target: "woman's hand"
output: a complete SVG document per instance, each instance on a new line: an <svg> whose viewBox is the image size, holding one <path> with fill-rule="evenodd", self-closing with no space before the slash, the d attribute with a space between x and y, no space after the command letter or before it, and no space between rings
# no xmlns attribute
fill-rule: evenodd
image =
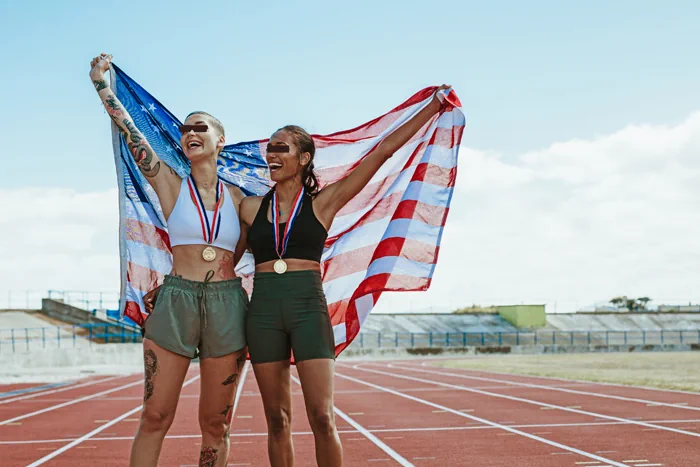
<svg viewBox="0 0 700 467"><path fill-rule="evenodd" d="M109 70L112 58L112 55L103 53L98 56L92 59L90 66L91 66L90 75L91 79L98 80L104 78L105 73Z"/></svg>

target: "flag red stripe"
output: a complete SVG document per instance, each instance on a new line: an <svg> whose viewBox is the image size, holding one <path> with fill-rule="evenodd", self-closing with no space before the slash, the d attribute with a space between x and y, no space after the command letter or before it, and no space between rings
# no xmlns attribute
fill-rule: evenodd
<svg viewBox="0 0 700 467"><path fill-rule="evenodd" d="M132 320L140 326L143 326L145 320L145 316L141 312L139 304L133 301L127 301L125 305L124 311L124 315Z"/></svg>
<svg viewBox="0 0 700 467"><path fill-rule="evenodd" d="M127 240L143 244L164 251L171 252L170 242L168 233L164 230L150 224L143 223L135 219L127 218L129 219L125 219L126 235Z"/></svg>
<svg viewBox="0 0 700 467"><path fill-rule="evenodd" d="M374 259L393 256L400 256L412 261L427 263L434 263L439 250L437 246L402 237L391 237L383 240L377 244L355 249L335 256L324 262L323 282L330 281L352 274L366 270Z"/></svg>
<svg viewBox="0 0 700 467"><path fill-rule="evenodd" d="M148 292L163 282L164 275L152 269L144 267L132 262L129 262L127 268L127 277L133 288L144 292Z"/></svg>

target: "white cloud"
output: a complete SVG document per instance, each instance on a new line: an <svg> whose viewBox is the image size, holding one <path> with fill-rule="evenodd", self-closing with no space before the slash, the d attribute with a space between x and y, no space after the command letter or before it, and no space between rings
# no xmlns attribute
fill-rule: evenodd
<svg viewBox="0 0 700 467"><path fill-rule="evenodd" d="M378 311L420 310L435 304L437 310L473 304L547 302L551 311L569 310L621 294L650 296L661 301L698 301L700 276L700 242L698 238L700 195L700 112L673 126L634 125L602 138L555 143L542 150L529 152L510 162L495 153L462 148L457 186L431 290L426 293L384 295ZM29 289L118 290L117 208L116 189L88 194L62 189L29 188L18 190L0 190L0 289ZM467 131L463 143L470 142Z"/></svg>
<svg viewBox="0 0 700 467"><path fill-rule="evenodd" d="M79 193L74 190L51 188L23 188L15 190L0 190L0 272L1 290L23 291L28 290L46 291L50 289L63 290L113 291L118 289L118 209L116 189L93 193Z"/></svg>
<svg viewBox="0 0 700 467"><path fill-rule="evenodd" d="M471 304L547 302L549 310L568 311L622 294L652 296L657 302L699 300L697 285L700 280L700 182L700 113L695 113L677 126L630 126L613 134L589 141L579 140L553 144L546 149L526 153L512 163L504 162L497 154L468 150L461 151L459 178L431 290L423 294L391 294L380 307L383 312L392 309L454 308Z"/></svg>

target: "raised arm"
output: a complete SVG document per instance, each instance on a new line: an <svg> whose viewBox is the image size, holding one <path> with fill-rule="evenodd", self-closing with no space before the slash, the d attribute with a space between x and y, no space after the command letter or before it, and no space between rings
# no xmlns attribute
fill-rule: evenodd
<svg viewBox="0 0 700 467"><path fill-rule="evenodd" d="M178 175L168 167L156 154L144 136L136 126L129 114L109 87L105 79L105 74L109 68L111 61L111 55L102 54L91 61L90 77L97 91L108 114L124 136L132 155L140 170L147 178L160 198L162 203L171 204L162 198L170 198L174 189L179 190L180 179Z"/></svg>
<svg viewBox="0 0 700 467"><path fill-rule="evenodd" d="M320 192L315 201L319 206L319 212L326 227L330 225L337 212L363 189L379 169L394 153L411 139L433 116L440 111L442 104L438 98L437 93L451 86L443 85L436 90L430 103L409 120L389 135L371 152L361 162L347 177L327 186Z"/></svg>

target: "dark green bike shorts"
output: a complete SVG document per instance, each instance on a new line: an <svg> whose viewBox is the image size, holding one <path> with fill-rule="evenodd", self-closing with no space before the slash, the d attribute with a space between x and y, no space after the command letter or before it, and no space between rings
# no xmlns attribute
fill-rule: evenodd
<svg viewBox="0 0 700 467"><path fill-rule="evenodd" d="M239 278L231 280L211 282L190 281L180 277L167 275L159 292L153 311L144 323L145 337L164 349L189 358L206 358L223 356L236 352L246 346L245 333L245 320L248 304L248 298Z"/></svg>
<svg viewBox="0 0 700 467"><path fill-rule="evenodd" d="M255 273L253 290L246 325L246 334L251 362L255 364L289 360L292 350L295 362L316 359L335 359L333 332L321 279L320 273L313 271L290 271L283 274L270 273Z"/></svg>

